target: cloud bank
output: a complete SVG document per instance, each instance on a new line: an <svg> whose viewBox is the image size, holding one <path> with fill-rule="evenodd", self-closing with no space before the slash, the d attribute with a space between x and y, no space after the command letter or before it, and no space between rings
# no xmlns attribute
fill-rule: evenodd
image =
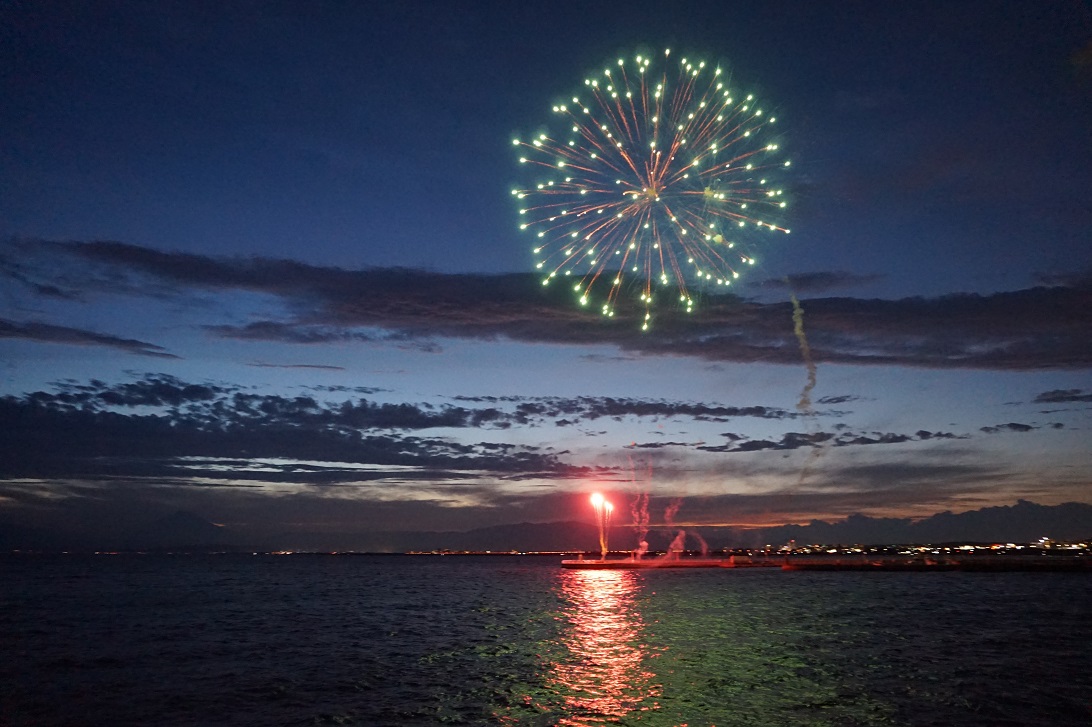
<svg viewBox="0 0 1092 727"><path fill-rule="evenodd" d="M653 334L641 334L636 319L623 313L610 320L580 309L564 286L543 286L540 279L530 274L483 275L439 273L405 269L349 270L267 258L221 258L159 250L116 242L57 242L18 240L6 242L0 252L0 273L33 296L59 289L70 302L112 295L151 297L244 293L264 295L280 307L276 314L239 323L209 322L204 329L215 337L301 344L380 340L435 351L443 339L499 340L580 345L612 344L630 355L687 356L718 362L799 363L799 352L792 337L790 303L759 303L725 295L706 295L692 315L665 305L655 313ZM893 300L828 297L803 300L812 358L819 363L832 363L1003 370L1083 369L1092 365L1087 311L1092 303L1092 285L1078 279L1068 286L1058 285L987 295L967 294ZM38 324L7 321L3 336L114 346L144 355L170 355L157 345ZM805 289L827 289L846 276L814 274L792 284Z"/></svg>

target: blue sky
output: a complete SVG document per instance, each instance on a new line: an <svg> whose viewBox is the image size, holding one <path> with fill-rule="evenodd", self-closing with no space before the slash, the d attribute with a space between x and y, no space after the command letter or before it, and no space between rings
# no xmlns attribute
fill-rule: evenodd
<svg viewBox="0 0 1092 727"><path fill-rule="evenodd" d="M850 515L920 516L1030 500L1044 504L1092 500L1090 334L1092 114L1092 13L1086 3L793 3L600 4L420 3L409 5L71 2L5 6L0 12L0 237L0 347L6 463L0 471L0 518L58 532L134 527L181 508L248 533L401 529L458 530L493 524L585 518L589 490L684 499L680 523L771 524ZM668 48L710 59L775 107L788 157L791 235L760 243L758 261L729 296L706 295L692 317L666 307L644 335L627 315L607 322L538 283L509 189L522 182L510 140L549 124L550 108L615 56ZM801 300L815 386L793 329L791 293Z"/></svg>

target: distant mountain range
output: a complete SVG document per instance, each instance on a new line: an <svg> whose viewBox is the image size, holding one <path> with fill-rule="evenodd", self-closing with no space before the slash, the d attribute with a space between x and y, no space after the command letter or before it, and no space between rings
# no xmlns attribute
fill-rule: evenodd
<svg viewBox="0 0 1092 727"><path fill-rule="evenodd" d="M876 544L942 542L1033 542L1044 536L1072 540L1092 538L1092 505L1079 503L1044 506L1020 499L1014 506L993 507L961 513L943 512L918 521L896 518L874 518L862 515L853 515L840 522L813 521L806 525L787 525L763 528L703 527L687 528L686 546L691 549L700 549L699 535L710 548L780 546L794 539L799 544ZM598 550L597 528L588 523L560 522L556 523L524 523L484 528L463 532L431 533L388 533L367 538L367 550L456 550L531 551ZM618 526L610 529L608 539L610 547L617 550L634 549L637 544L633 526ZM646 539L652 549L665 550L681 528L658 527L650 530Z"/></svg>
<svg viewBox="0 0 1092 727"><path fill-rule="evenodd" d="M330 532L288 533L262 538L260 542L247 542L230 528L218 526L192 513L181 511L138 530L98 542L86 537L65 540L44 531L0 522L0 550L25 549L110 549L143 550L169 549L286 550L388 552L444 550L461 551L597 551L598 534L594 524L577 522L525 523L488 527L462 532ZM798 544L827 544L831 545L945 542L1033 542L1044 536L1062 540L1092 539L1092 505L1073 502L1049 507L1021 500L1014 505L994 507L960 513L944 512L916 521L906 518L874 518L856 514L836 523L814 520L806 525L786 525L762 528L707 527L687 528L686 547L698 550L703 539L713 551L720 548L778 546L793 540ZM615 526L608 531L611 550L630 550L638 545L632 526ZM665 550L681 528L652 527L646 539L653 550Z"/></svg>

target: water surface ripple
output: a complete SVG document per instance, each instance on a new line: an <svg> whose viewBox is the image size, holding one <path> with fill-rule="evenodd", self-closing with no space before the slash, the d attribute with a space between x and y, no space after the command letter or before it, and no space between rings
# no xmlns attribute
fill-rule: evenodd
<svg viewBox="0 0 1092 727"><path fill-rule="evenodd" d="M960 726L1092 725L1092 578L1082 573L787 573L772 569L664 571L571 571L558 568L558 559L536 557L278 556L20 556L0 556L0 725L434 725L438 724L771 726L956 725Z"/></svg>

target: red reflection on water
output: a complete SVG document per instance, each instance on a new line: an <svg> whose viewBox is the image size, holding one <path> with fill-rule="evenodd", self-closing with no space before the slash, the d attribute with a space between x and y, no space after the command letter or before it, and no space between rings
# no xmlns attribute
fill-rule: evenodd
<svg viewBox="0 0 1092 727"><path fill-rule="evenodd" d="M613 721L634 712L659 708L654 699L661 694L661 685L654 683L655 674L646 667L645 660L650 656L642 638L644 626L636 605L636 596L639 591L639 575L631 571L613 570L566 570L561 575L561 592L567 603L562 616L569 624L562 638L568 652L551 665L550 688L563 698L567 715L559 721L558 725L585 725Z"/></svg>

